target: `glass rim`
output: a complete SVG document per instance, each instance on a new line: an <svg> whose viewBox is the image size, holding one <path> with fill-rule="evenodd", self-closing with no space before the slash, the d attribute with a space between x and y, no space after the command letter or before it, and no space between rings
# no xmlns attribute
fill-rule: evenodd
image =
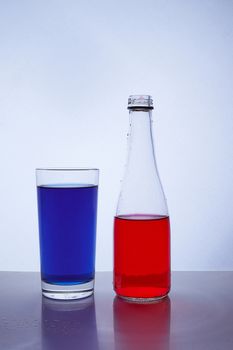
<svg viewBox="0 0 233 350"><path fill-rule="evenodd" d="M38 171L69 171L98 171L99 173L99 169L98 168L88 167L42 167L44 168L40 167L39 168L35 168L36 173Z"/></svg>

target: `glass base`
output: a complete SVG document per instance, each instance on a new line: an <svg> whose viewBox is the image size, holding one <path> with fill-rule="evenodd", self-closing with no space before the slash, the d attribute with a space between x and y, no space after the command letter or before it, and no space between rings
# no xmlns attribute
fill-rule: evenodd
<svg viewBox="0 0 233 350"><path fill-rule="evenodd" d="M158 297L141 298L137 297L129 297L120 295L116 295L120 298L128 302L135 303L154 303L158 302L163 299L167 297L168 295L167 293L166 295Z"/></svg>
<svg viewBox="0 0 233 350"><path fill-rule="evenodd" d="M82 284L68 285L59 285L47 283L43 281L41 282L42 288L42 294L46 297L51 299L62 300L71 300L80 299L88 297L92 295L94 291L94 279L90 281Z"/></svg>

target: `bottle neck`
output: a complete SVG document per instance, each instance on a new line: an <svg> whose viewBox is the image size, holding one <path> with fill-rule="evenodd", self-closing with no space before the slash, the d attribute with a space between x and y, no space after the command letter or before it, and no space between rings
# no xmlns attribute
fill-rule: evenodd
<svg viewBox="0 0 233 350"><path fill-rule="evenodd" d="M152 131L152 111L143 109L137 109L135 110L130 110L129 114L130 120L129 138L128 143L129 141L128 148L128 165L136 163L139 167L140 166L151 164L151 166L156 166L153 140Z"/></svg>

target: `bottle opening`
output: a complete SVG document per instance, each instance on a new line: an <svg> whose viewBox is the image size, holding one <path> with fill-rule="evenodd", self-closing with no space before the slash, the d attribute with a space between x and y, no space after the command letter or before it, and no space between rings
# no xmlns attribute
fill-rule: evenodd
<svg viewBox="0 0 233 350"><path fill-rule="evenodd" d="M136 109L140 108L145 109L153 109L153 100L151 96L149 95L130 95L128 99L128 109Z"/></svg>

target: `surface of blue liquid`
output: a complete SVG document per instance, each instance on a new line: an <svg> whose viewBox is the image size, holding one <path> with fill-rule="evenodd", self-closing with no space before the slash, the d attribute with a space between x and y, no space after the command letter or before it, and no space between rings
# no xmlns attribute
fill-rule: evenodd
<svg viewBox="0 0 233 350"><path fill-rule="evenodd" d="M97 199L98 187L93 185L68 185L44 186L37 186L40 242L41 268L41 276L43 281L54 284L65 285L78 284L88 282L94 278L95 268L96 221L97 209Z"/></svg>

